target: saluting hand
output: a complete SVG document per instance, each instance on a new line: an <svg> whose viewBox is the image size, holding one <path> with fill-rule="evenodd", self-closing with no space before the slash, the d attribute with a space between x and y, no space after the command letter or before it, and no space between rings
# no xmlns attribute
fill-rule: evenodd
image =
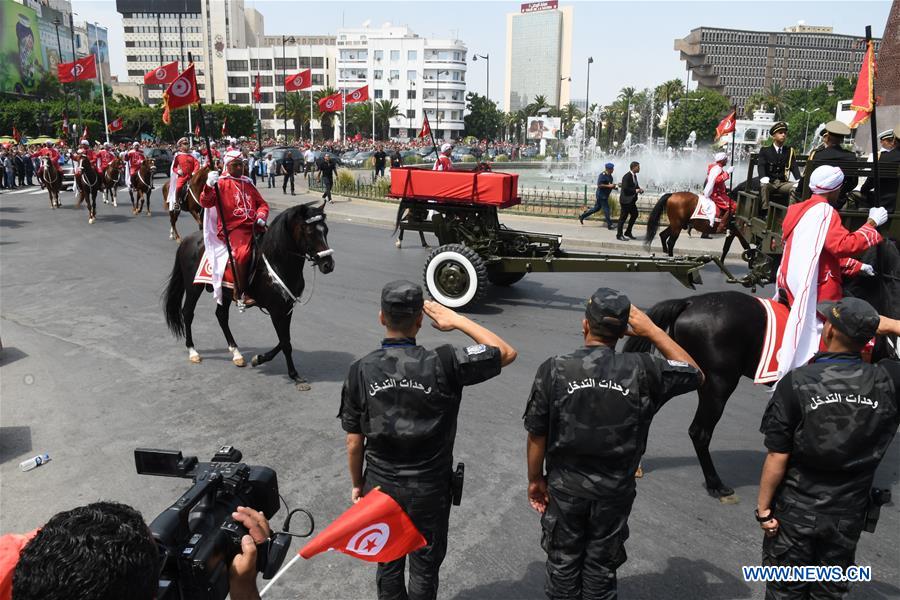
<svg viewBox="0 0 900 600"><path fill-rule="evenodd" d="M452 331L458 328L459 315L451 309L431 300L426 300L424 304L423 310L428 317L432 319L432 327L445 332Z"/></svg>
<svg viewBox="0 0 900 600"><path fill-rule="evenodd" d="M645 337L657 328L653 321L645 313L635 306L631 305L628 324L628 328L626 331L626 335L632 336Z"/></svg>

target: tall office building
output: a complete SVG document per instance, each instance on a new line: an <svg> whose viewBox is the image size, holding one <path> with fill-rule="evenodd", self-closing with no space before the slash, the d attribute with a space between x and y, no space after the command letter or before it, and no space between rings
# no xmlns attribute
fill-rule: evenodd
<svg viewBox="0 0 900 600"><path fill-rule="evenodd" d="M573 9L570 5L559 8L557 0L546 0L521 5L518 13L507 14L506 66L504 92L504 109L508 112L515 112L525 107L538 96L543 96L551 106L565 106L570 100L571 53Z"/></svg>
<svg viewBox="0 0 900 600"><path fill-rule="evenodd" d="M227 80L225 50L229 48L241 48L255 43L262 34L263 18L257 10L245 10L244 0L116 0L116 8L123 18L126 66L129 80L136 83L143 83L143 74L162 64L177 60L186 67L189 52L193 55L200 94L205 101L227 102ZM146 95L150 104L161 102L163 86L149 86Z"/></svg>
<svg viewBox="0 0 900 600"><path fill-rule="evenodd" d="M728 96L742 115L744 102L751 94L777 83L784 89L810 89L821 84L829 84L837 77L855 77L859 71L865 48L862 37L831 33L831 28L797 25L780 32L764 32L704 27L694 28L687 37L675 40L674 47L680 54L693 78L701 89L712 89ZM881 40L875 40L876 53Z"/></svg>

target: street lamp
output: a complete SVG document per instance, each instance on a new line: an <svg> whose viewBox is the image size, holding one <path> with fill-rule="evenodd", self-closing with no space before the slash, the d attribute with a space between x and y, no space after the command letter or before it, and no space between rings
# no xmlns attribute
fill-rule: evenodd
<svg viewBox="0 0 900 600"><path fill-rule="evenodd" d="M561 158L561 141L562 125L561 102L561 82L566 81L571 82L571 77L560 77L560 84L558 88L557 108L559 115L560 122L560 126L558 129L558 131L557 159L560 160Z"/></svg>
<svg viewBox="0 0 900 600"><path fill-rule="evenodd" d="M587 65L586 87L585 106L585 127L582 135L581 152L583 161L584 156L585 140L587 133L587 127L589 120L588 116L590 104L589 101L590 79L590 66L593 62L593 58L588 56Z"/></svg>
<svg viewBox="0 0 900 600"><path fill-rule="evenodd" d="M812 111L810 111L805 108L800 108L800 111L806 114L806 124L804 137L803 150L805 153L807 146L808 128L810 115Z"/></svg>
<svg viewBox="0 0 900 600"><path fill-rule="evenodd" d="M473 54L472 61L477 62L478 58L483 58L486 62L486 96L489 101L490 97L490 58L489 54L481 55Z"/></svg>
<svg viewBox="0 0 900 600"><path fill-rule="evenodd" d="M282 73L283 95L282 99L283 113L283 128L285 140L287 144L287 112L286 99L287 95L286 84L286 48L285 48L287 41L293 44L297 42L293 36L286 36L282 35Z"/></svg>

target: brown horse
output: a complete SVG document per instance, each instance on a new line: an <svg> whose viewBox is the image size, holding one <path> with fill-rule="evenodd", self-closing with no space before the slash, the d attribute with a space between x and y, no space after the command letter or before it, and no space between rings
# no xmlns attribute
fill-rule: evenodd
<svg viewBox="0 0 900 600"><path fill-rule="evenodd" d="M180 242L181 238L176 227L177 220L182 208L186 208L196 221L198 228L202 229L203 224L202 215L202 208L199 203L199 199L207 178L210 169L207 165L202 167L190 177L187 184L183 186L181 192L176 198L176 205L174 209L169 209L170 223L170 239ZM166 181L163 187L163 203L167 202L170 181Z"/></svg>
<svg viewBox="0 0 900 600"><path fill-rule="evenodd" d="M61 206L59 199L59 194L63 186L63 181L61 173L46 156L41 158L41 181L49 193L50 205L51 208L57 208Z"/></svg>
<svg viewBox="0 0 900 600"><path fill-rule="evenodd" d="M699 196L691 192L676 192L665 194L661 196L649 215L644 242L645 248L649 249L658 229L663 211L665 211L668 221L668 225L659 235L664 251L670 256L674 256L674 246L682 230L690 227L706 235L710 233L720 233L727 230L728 234L723 248L722 259L726 256L733 240L737 239L746 251L751 247L733 224L733 213L727 213L719 223L719 227L711 226L707 218L699 218L691 219L699 201ZM735 187L735 193L745 188L743 183Z"/></svg>
<svg viewBox="0 0 900 600"><path fill-rule="evenodd" d="M103 185L102 189L104 196L104 204L111 204L117 208L117 188L122 168L124 163L120 158L116 157L104 170L102 174L102 179Z"/></svg>
<svg viewBox="0 0 900 600"><path fill-rule="evenodd" d="M96 219L96 198L98 193L103 187L103 181L101 175L97 173L91 161L86 156L82 156L76 160L80 168L80 172L75 179L76 188L79 194L78 205L80 207L82 201L86 201L89 214L89 224L93 224Z"/></svg>
<svg viewBox="0 0 900 600"><path fill-rule="evenodd" d="M135 175L131 177L129 192L132 204L133 214L140 214L143 209L145 198L147 208L146 215L150 217L151 213L149 200L152 190L152 180L156 170L154 160L150 158L146 158L142 163ZM135 192L137 196L135 199Z"/></svg>

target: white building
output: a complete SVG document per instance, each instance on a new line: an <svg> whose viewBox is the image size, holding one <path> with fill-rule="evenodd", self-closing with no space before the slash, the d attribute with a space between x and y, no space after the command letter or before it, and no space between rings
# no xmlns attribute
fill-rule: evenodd
<svg viewBox="0 0 900 600"><path fill-rule="evenodd" d="M461 40L421 38L406 27L396 27L386 24L380 28L339 29L337 37L337 89L353 90L368 84L371 100L391 100L399 109L400 115L390 120L390 136L400 138L415 137L423 124L423 110L428 116L430 126L436 138L458 138L463 136L466 87L467 49Z"/></svg>
<svg viewBox="0 0 900 600"><path fill-rule="evenodd" d="M291 36L295 42L283 45L281 36L263 36L262 42L267 45L245 48L231 48L226 50L227 86L227 103L238 105L254 105L252 96L256 75L260 75L261 91L260 115L264 135L276 135L281 136L285 134L285 121L275 117L275 105L282 102L284 76L288 77L310 67L312 75L312 87L301 91L288 93L312 94L325 87L336 85L335 36ZM294 121L287 118L287 139L294 136ZM320 129L318 121L313 121L314 130ZM319 139L318 131L314 131L314 136Z"/></svg>

